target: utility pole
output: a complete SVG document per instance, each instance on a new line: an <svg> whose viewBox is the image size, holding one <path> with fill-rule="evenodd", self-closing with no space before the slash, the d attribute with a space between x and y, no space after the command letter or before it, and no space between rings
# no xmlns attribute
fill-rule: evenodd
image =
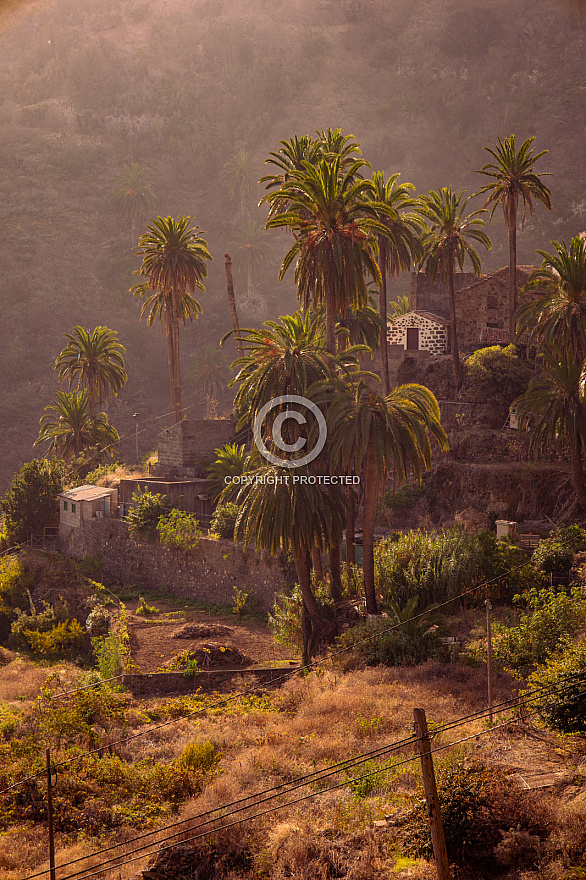
<svg viewBox="0 0 586 880"><path fill-rule="evenodd" d="M49 842L50 880L56 880L54 841L53 809L52 794L51 766L50 753L50 749L46 749L46 756L47 780L47 796L48 818Z"/></svg>
<svg viewBox="0 0 586 880"><path fill-rule="evenodd" d="M430 741L424 709L414 708L414 714L415 730L422 769L423 782L427 806L435 861L438 880L450 880L450 872L436 783Z"/></svg>
<svg viewBox="0 0 586 880"><path fill-rule="evenodd" d="M492 674L492 648L491 625L491 611L492 607L489 599L485 599L486 613L487 645L487 677L488 697L489 719L491 725L493 722L493 711L492 713L493 701Z"/></svg>
<svg viewBox="0 0 586 880"><path fill-rule="evenodd" d="M138 419L139 413L134 413L133 416L135 420L135 438L136 460L136 465L139 466L139 461L138 438Z"/></svg>

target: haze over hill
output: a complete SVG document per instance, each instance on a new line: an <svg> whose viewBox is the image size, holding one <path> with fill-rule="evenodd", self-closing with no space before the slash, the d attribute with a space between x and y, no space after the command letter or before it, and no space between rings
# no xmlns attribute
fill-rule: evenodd
<svg viewBox="0 0 586 880"><path fill-rule="evenodd" d="M244 219L263 226L266 213L255 206L263 191L255 185L242 203L237 192L232 197L223 168L243 148L263 174L263 161L282 139L332 126L354 134L374 169L397 172L422 192L445 185L476 191L482 183L472 171L487 161L482 149L514 131L518 141L535 134L537 150L550 149L540 168L551 172L552 211L537 208L518 240L518 263L536 263L535 250L586 228L584 117L586 94L583 3L530 0L425 0L415 6L406 0L291 0L287 3L270 0L202 0L195 2L140 0L13 0L0 16L0 423L3 428L0 485L3 492L17 467L30 458L40 416L57 384L52 364L74 324L115 328L127 349L128 385L111 408L111 419L122 435L121 454L132 456L135 412L140 412L141 453L153 445L156 433L173 418L152 419L170 411L165 343L160 328L139 323L139 306L128 293L138 261L130 252L129 225L116 212L112 194L124 163L147 164L159 214L191 213L205 232L212 256L201 318L182 333L183 375L194 352L205 343L216 342L231 327L225 289L223 252L232 250L241 323L248 326L296 307L292 277L279 286L276 273L288 239L272 231L261 263L248 276L235 251ZM507 264L505 227L498 211L489 229L494 245L482 264L487 271ZM405 277L393 285L397 294L409 291ZM198 402L186 379L185 403ZM202 412L199 402L187 415Z"/></svg>

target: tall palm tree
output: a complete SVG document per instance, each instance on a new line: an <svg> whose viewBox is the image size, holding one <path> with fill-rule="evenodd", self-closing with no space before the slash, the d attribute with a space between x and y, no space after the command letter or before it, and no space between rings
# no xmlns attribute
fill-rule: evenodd
<svg viewBox="0 0 586 880"><path fill-rule="evenodd" d="M378 612L374 578L374 520L380 487L384 486L390 468L394 466L400 482L407 480L409 467L417 479L421 479L423 468L429 468L431 459L430 435L440 444L441 449L447 449L447 438L440 421L440 411L434 395L425 387L413 384L398 386L387 397L375 391L364 381L363 374L358 373L352 381L336 382L326 392L332 394L327 411L327 423L330 428L330 456L339 458L344 468L354 464L357 473L364 468L363 559L363 570L367 612L374 615Z"/></svg>
<svg viewBox="0 0 586 880"><path fill-rule="evenodd" d="M564 349L570 348L578 360L583 362L586 357L586 240L577 236L572 239L569 249L565 242L552 241L556 252L552 254L542 250L536 251L543 257L541 267L532 273L522 292L545 291L538 299L529 299L520 306L516 315L518 337L524 330L529 330L532 336L546 344L556 342Z"/></svg>
<svg viewBox="0 0 586 880"><path fill-rule="evenodd" d="M292 550L302 596L309 613L314 633L313 643L324 640L329 642L335 633L335 624L325 617L318 604L311 588L309 560L311 547L339 543L343 529L345 502L342 492L332 491L326 494L319 485L310 485L307 481L309 475L306 469L295 470L296 477L304 476L306 481L293 480L292 476L284 480L281 468L265 467L254 472L255 479L241 489L237 499L241 507L235 529L235 538L242 541L247 545L253 543L256 549L263 549L273 554L282 551ZM307 642L304 646L304 662L311 651Z"/></svg>
<svg viewBox="0 0 586 880"><path fill-rule="evenodd" d="M361 309L369 303L365 272L369 275L379 285L382 277L376 258L375 234L387 235L385 226L374 218L365 216L363 200L365 192L373 187L371 182L356 178L359 170L368 163L358 159L343 173L341 169L341 159L338 155L331 164L323 158L316 167L304 161L302 172L292 171L288 181L277 191L266 197L269 204L285 197L289 202L288 211L267 219L267 228L289 227L295 236L295 242L283 259L279 275L280 281L296 259L295 276L299 300L305 309L324 305L326 309L326 346L331 354L335 354L335 325L337 316L344 317L348 306Z"/></svg>
<svg viewBox="0 0 586 880"><path fill-rule="evenodd" d="M298 136L296 135L288 141L280 140L281 148L276 152L270 152L265 164L276 166L277 173L269 174L262 177L258 183L265 184L265 190L280 190L289 179L292 172L304 172L303 163L316 164L319 158L319 145L310 135ZM269 217L285 213L289 205L289 199L285 197L273 197L270 204ZM261 199L260 204L268 201L268 194Z"/></svg>
<svg viewBox="0 0 586 880"><path fill-rule="evenodd" d="M240 208L239 212L241 220L245 220L249 214L248 201L252 195L256 186L259 172L259 164L249 151L242 148L237 150L232 159L223 166L223 177L230 191L231 197L238 196Z"/></svg>
<svg viewBox="0 0 586 880"><path fill-rule="evenodd" d="M141 317L148 311L148 326L157 318L165 324L167 343L174 422L180 422L182 417L179 354L179 321L184 325L202 312L201 306L193 295L197 289L205 290L202 281L207 275L206 260L212 259L199 227L193 225L195 219L190 216L170 217L163 218L159 216L147 225L147 231L140 237L137 255L142 257L142 266L134 273L148 279L131 287L131 292L143 300Z"/></svg>
<svg viewBox="0 0 586 880"><path fill-rule="evenodd" d="M586 511L586 489L582 461L582 456L586 443L586 405L584 393L585 376L583 362L571 348L563 349L556 343L552 343L550 348L540 354L544 373L539 377L532 379L526 392L515 400L512 405L519 414L519 430L525 429L531 420L535 422L530 444L531 451L535 451L552 446L559 450L567 443L569 447L571 480L581 510Z"/></svg>
<svg viewBox="0 0 586 880"><path fill-rule="evenodd" d="M206 343L191 356L191 363L189 374L197 389L207 396L221 397L226 391L229 378L229 373L223 353L214 345L210 343Z"/></svg>
<svg viewBox="0 0 586 880"><path fill-rule="evenodd" d="M390 391L387 343L387 275L392 278L404 271L409 271L412 260L417 258L419 251L418 237L421 227L421 219L414 213L407 210L416 204L409 194L415 187L410 183L398 184L399 173L394 174L385 182L384 172L373 172L373 191L366 193L372 213L387 229L387 235L377 235L379 254L378 261L381 272L381 283L379 295L379 313L385 324L380 331L381 373L383 392L386 396Z"/></svg>
<svg viewBox="0 0 586 880"><path fill-rule="evenodd" d="M537 160L549 151L543 150L535 155L531 147L535 137L527 138L516 152L515 135L511 134L509 138L502 140L498 137L495 149L484 147L491 155L495 161L487 163L477 172L492 178L492 182L483 187L478 194L488 193L484 208L492 204L490 220L498 205L502 205L504 221L508 229L509 247L509 338L512 343L515 338L515 323L514 318L517 308L516 250L517 220L519 200L523 201L523 211L521 223L521 232L524 227L527 206L531 216L533 212L533 199L540 201L548 210L551 208L550 191L540 179L550 173L544 172L536 173L534 167Z"/></svg>
<svg viewBox="0 0 586 880"><path fill-rule="evenodd" d="M114 202L120 214L131 223L130 239L132 245L136 240L136 226L138 222L143 222L152 210L156 200L152 185L148 178L148 167L143 164L134 162L129 165L123 165L123 169L116 181L117 187L114 193Z"/></svg>
<svg viewBox="0 0 586 880"><path fill-rule="evenodd" d="M253 296L254 290L254 274L264 269L272 252L272 245L270 239L270 235L263 224L248 218L236 226L232 231L229 249L234 256L234 260L245 269L247 278L247 288L249 300Z"/></svg>
<svg viewBox="0 0 586 880"><path fill-rule="evenodd" d="M96 461L103 460L104 456L112 456L119 438L118 431L110 424L106 413L94 414L91 409L88 389L84 389L70 392L57 391L51 403L45 407L45 412L40 421L40 432L33 446L49 442L47 453L63 459L67 463L83 452L89 452Z"/></svg>
<svg viewBox="0 0 586 880"><path fill-rule="evenodd" d="M64 334L69 341L57 358L54 366L60 380L68 378L70 390L77 381L77 389L84 388L88 389L90 409L93 415L98 405L107 404L110 392L117 394L127 381L124 359L126 349L117 339L117 332L99 325L92 331L77 325L71 334Z"/></svg>
<svg viewBox="0 0 586 880"><path fill-rule="evenodd" d="M442 281L448 285L451 329L451 350L453 362L454 379L457 389L460 384L460 366L458 342L454 274L456 263L461 271L468 256L476 276L481 274L481 261L479 255L470 242L478 242L490 250L492 246L489 236L483 231L484 221L480 216L484 209L465 215L465 209L472 197L464 198L464 189L457 194L450 188L443 187L439 192L433 191L417 200L416 210L427 222L421 240L422 254L420 262L433 283L438 272Z"/></svg>

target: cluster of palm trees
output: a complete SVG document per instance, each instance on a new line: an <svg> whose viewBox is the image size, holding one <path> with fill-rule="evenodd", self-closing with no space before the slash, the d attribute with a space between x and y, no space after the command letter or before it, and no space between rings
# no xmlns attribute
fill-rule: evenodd
<svg viewBox="0 0 586 880"><path fill-rule="evenodd" d="M34 445L48 443L47 454L55 456L69 463L83 454L88 465L98 464L105 457L113 455L119 438L118 431L110 424L107 412L102 410L108 406L110 394L117 394L127 381L124 359L125 349L118 339L115 331L101 325L91 330L76 325L72 333L64 334L68 342L57 358L54 366L60 381L68 383L69 391L57 390L40 421L40 431Z"/></svg>

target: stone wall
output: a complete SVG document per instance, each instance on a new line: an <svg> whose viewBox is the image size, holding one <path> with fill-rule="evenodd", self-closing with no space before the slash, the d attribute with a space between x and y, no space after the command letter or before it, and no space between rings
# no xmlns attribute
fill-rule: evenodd
<svg viewBox="0 0 586 880"><path fill-rule="evenodd" d="M407 346L407 328L415 328L419 329L419 350L427 350L433 355L441 355L446 353L448 339L446 326L414 312L410 312L387 323L387 340L389 345L402 345L405 350Z"/></svg>
<svg viewBox="0 0 586 880"><path fill-rule="evenodd" d="M88 554L101 553L104 561L104 573L114 580L128 583L143 584L147 587L168 592L171 596L184 597L220 604L232 604L234 587L252 592L262 611L269 611L275 594L287 590L287 584L281 560L252 550L244 551L242 545L226 540L201 539L195 550L188 552L167 548L159 543L135 540L130 536L127 522L112 518L86 522L63 536L61 542L61 552L79 559Z"/></svg>
<svg viewBox="0 0 586 880"><path fill-rule="evenodd" d="M119 495L120 502L125 508L132 503L133 496L140 487L141 492L146 489L154 494L166 495L174 506L180 510L189 512L201 517L207 522L212 514L212 507L209 497L209 485L207 479L166 481L142 478L131 479L125 478L120 480Z"/></svg>
<svg viewBox="0 0 586 880"><path fill-rule="evenodd" d="M210 420L184 420L163 431L158 438L158 471L176 472L180 474L185 469L194 469L201 461L212 457L215 449L220 447L234 438L234 424L231 418ZM191 476L185 472L184 476Z"/></svg>
<svg viewBox="0 0 586 880"><path fill-rule="evenodd" d="M411 309L429 311L449 320L449 297L447 285L442 284L438 276L433 284L424 272L411 273ZM478 281L478 277L473 273L465 273L455 272L454 277L454 284L457 291Z"/></svg>

